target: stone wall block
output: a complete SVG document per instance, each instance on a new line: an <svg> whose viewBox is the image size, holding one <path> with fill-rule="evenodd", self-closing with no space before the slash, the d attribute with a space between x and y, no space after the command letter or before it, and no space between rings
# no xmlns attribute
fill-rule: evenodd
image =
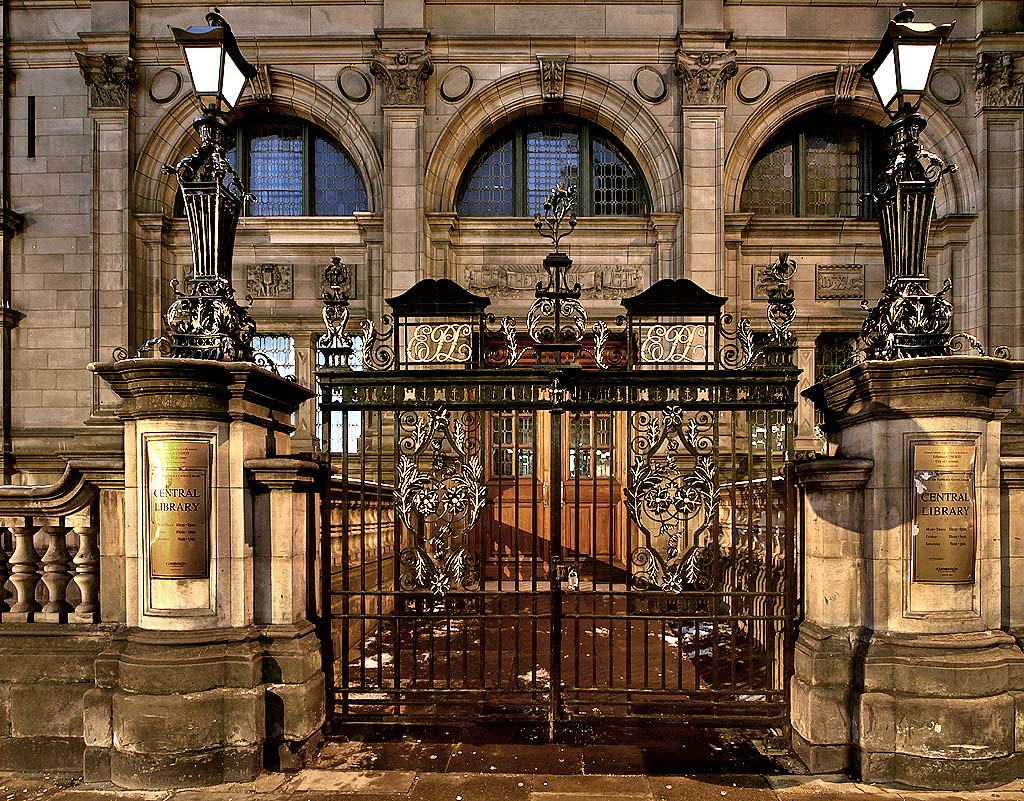
<svg viewBox="0 0 1024 801"><path fill-rule="evenodd" d="M1007 693L996 697L968 699L897 698L894 704L895 730L895 751L902 753L931 758L980 760L1008 756L1014 752L1014 700Z"/></svg>
<svg viewBox="0 0 1024 801"><path fill-rule="evenodd" d="M30 684L18 684L11 687L10 696L10 720L12 736L16 738L42 736L62 738L83 738L84 695L88 685L80 684L66 684L34 683Z"/></svg>
<svg viewBox="0 0 1024 801"><path fill-rule="evenodd" d="M109 749L113 744L113 734L111 713L113 692L109 689L89 689L84 695L83 730L86 748L100 748Z"/></svg>
<svg viewBox="0 0 1024 801"><path fill-rule="evenodd" d="M325 698L325 677L321 672L314 677L301 685L270 685L267 689L267 734L269 740L286 740L296 742L305 741L323 726L326 717Z"/></svg>
<svg viewBox="0 0 1024 801"><path fill-rule="evenodd" d="M0 684L0 738L10 737L11 727L9 712L10 708L10 685L6 684Z"/></svg>
<svg viewBox="0 0 1024 801"><path fill-rule="evenodd" d="M860 707L857 721L860 734L860 745L863 752L893 752L895 737L894 700L892 696L884 693L864 693L860 699Z"/></svg>
<svg viewBox="0 0 1024 801"><path fill-rule="evenodd" d="M45 737L8 738L0 739L0 770L15 770L21 772L42 772L53 771L77 773L82 769L84 750L84 743L81 737Z"/></svg>
<svg viewBox="0 0 1024 801"><path fill-rule="evenodd" d="M265 718L264 711L266 700L264 686L248 690L232 689L223 693L223 710L221 739L226 746L232 748L261 745L265 737Z"/></svg>
<svg viewBox="0 0 1024 801"><path fill-rule="evenodd" d="M791 686L791 721L795 729L801 736L817 745L844 745L848 743L851 720L850 709L850 689L844 686L824 687L810 685L794 677Z"/></svg>
<svg viewBox="0 0 1024 801"><path fill-rule="evenodd" d="M116 751L124 753L164 754L205 751L216 747L222 743L224 726L224 691L215 690L187 695L143 695L114 691L112 698L113 726L113 743Z"/></svg>

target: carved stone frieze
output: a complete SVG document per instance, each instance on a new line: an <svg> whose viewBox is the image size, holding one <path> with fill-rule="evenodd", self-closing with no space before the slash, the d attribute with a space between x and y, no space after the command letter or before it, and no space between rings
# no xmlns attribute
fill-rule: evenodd
<svg viewBox="0 0 1024 801"><path fill-rule="evenodd" d="M369 71L379 81L384 93L384 105L393 106L422 106L425 102L425 82L433 72L430 49L426 49L418 51L374 49Z"/></svg>
<svg viewBox="0 0 1024 801"><path fill-rule="evenodd" d="M246 265L246 292L254 298L292 299L293 295L293 265L289 264L261 263Z"/></svg>
<svg viewBox="0 0 1024 801"><path fill-rule="evenodd" d="M548 278L541 267L533 265L504 264L485 264L469 269L468 286L472 291L484 291L492 298L532 297L539 283ZM643 268L632 265L584 265L574 264L569 278L571 282L579 282L583 295L595 299L617 300L640 291L643 287Z"/></svg>
<svg viewBox="0 0 1024 801"><path fill-rule="evenodd" d="M568 57L563 55L538 55L542 92L544 100L562 100L564 96L565 73Z"/></svg>
<svg viewBox="0 0 1024 801"><path fill-rule="evenodd" d="M89 90L89 103L91 108L110 108L127 109L130 88L136 82L137 72L135 61L130 56L103 54L75 53L84 80Z"/></svg>
<svg viewBox="0 0 1024 801"><path fill-rule="evenodd" d="M728 80L737 74L736 50L688 52L681 49L676 52L675 70L682 84L684 106L698 106L721 105L724 101L724 91Z"/></svg>
<svg viewBox="0 0 1024 801"><path fill-rule="evenodd" d="M1024 106L1024 56L1006 52L979 53L974 72L974 79L977 102L979 107L1011 107Z"/></svg>

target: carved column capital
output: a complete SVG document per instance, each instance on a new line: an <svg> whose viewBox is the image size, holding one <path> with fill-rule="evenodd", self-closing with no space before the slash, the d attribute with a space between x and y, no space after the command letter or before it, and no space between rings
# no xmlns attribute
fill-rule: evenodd
<svg viewBox="0 0 1024 801"><path fill-rule="evenodd" d="M1024 106L1024 55L1017 55L1007 52L987 52L978 54L974 72L974 81L978 107L1017 107Z"/></svg>
<svg viewBox="0 0 1024 801"><path fill-rule="evenodd" d="M542 93L544 100L563 100L564 94L565 74L568 56L564 55L538 55Z"/></svg>
<svg viewBox="0 0 1024 801"><path fill-rule="evenodd" d="M683 106L700 106L721 105L724 101L724 90L728 80L737 74L736 51L686 51L679 49L676 53L675 70L680 79L683 90Z"/></svg>
<svg viewBox="0 0 1024 801"><path fill-rule="evenodd" d="M424 49L419 51L374 49L371 56L370 72L379 82L384 92L384 106L423 106L425 101L425 82L433 72L430 49Z"/></svg>
<svg viewBox="0 0 1024 801"><path fill-rule="evenodd" d="M86 53L75 53L84 80L89 89L89 100L90 108L103 108L128 109L129 88L136 82L137 73L135 61L130 56Z"/></svg>

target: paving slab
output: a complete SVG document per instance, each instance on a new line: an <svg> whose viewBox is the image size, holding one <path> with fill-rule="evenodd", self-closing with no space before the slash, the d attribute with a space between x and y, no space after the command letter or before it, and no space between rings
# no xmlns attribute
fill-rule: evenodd
<svg viewBox="0 0 1024 801"><path fill-rule="evenodd" d="M345 771L312 769L300 772L287 786L287 792L314 791L330 791L334 793L362 794L409 793L418 774L407 771Z"/></svg>
<svg viewBox="0 0 1024 801"><path fill-rule="evenodd" d="M473 744L465 743L456 747L449 762L448 770L455 773L540 774L560 774L575 775L583 773L583 747L545 744L541 745L506 744Z"/></svg>
<svg viewBox="0 0 1024 801"><path fill-rule="evenodd" d="M530 791L524 779L518 776L496 775L437 774L421 774L416 780L410 797L411 801L530 801Z"/></svg>

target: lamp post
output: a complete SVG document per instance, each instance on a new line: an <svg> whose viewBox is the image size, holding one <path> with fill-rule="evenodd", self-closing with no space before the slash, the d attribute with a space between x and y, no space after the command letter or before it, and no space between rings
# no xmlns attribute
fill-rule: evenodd
<svg viewBox="0 0 1024 801"><path fill-rule="evenodd" d="M181 47L201 114L192 124L200 139L197 149L174 166L164 166L164 172L177 175L190 232L194 261L193 276L185 282L185 291L179 291L177 281L171 282L177 296L165 315L172 357L232 360L251 360L255 325L246 309L236 303L231 282L231 267L235 232L245 192L226 155L228 131L223 119L237 102L248 80L256 75L256 69L243 58L229 25L215 8L205 16L207 25L171 30L177 44Z"/></svg>
<svg viewBox="0 0 1024 801"><path fill-rule="evenodd" d="M949 354L952 306L945 296L950 287L948 282L938 294L929 293L925 260L937 182L943 174L955 170L955 165L946 165L938 156L923 149L919 137L927 122L917 111L928 82L936 49L949 36L955 23L937 25L914 22L914 12L904 4L890 23L875 55L860 70L870 80L881 103L892 123L886 128L887 168L876 178L871 195L877 207L885 264L886 285L876 306L870 310L862 329L867 358L885 360Z"/></svg>

